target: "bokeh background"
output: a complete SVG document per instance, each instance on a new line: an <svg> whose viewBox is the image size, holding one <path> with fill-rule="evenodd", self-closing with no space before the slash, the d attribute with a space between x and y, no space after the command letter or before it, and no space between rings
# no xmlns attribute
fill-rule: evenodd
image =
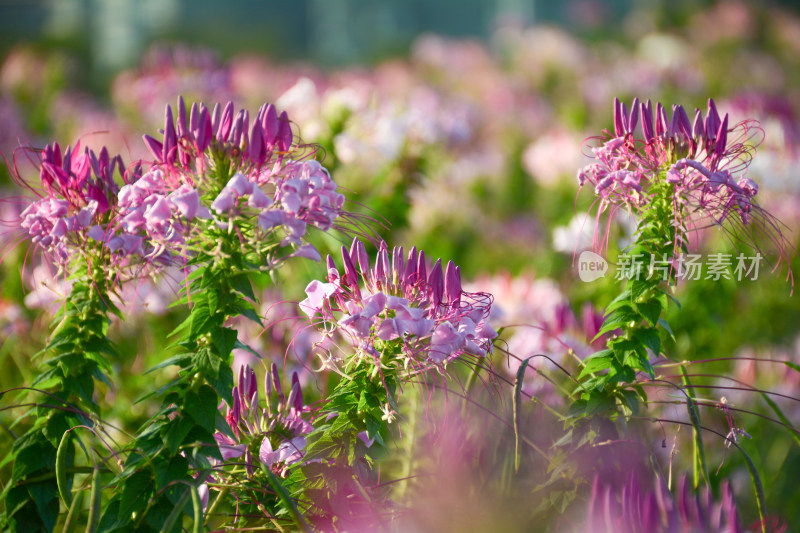
<svg viewBox="0 0 800 533"><path fill-rule="evenodd" d="M297 2L185 0L0 0L0 149L16 171L0 168L0 183L5 199L21 194L13 176L36 180L19 146L81 143L123 154L126 163L149 156L140 138L163 127L164 106L183 98L211 103L230 100L253 111L265 100L287 110L303 140L319 146L318 153L350 200L349 208L374 219L378 233L392 245L418 246L430 256L456 260L471 287L494 293L499 324L528 324L535 328L508 328L503 337L518 358L541 352L565 360L564 339L581 357L589 354L598 311L615 296L614 279L580 283L573 265L574 254L590 246L594 220L583 215L592 204L591 193L577 194L575 174L586 162L584 140L611 126L612 98L648 100L704 109L710 96L735 122L752 117L762 122L763 140L748 172L760 185L760 204L782 220L785 239L797 248L800 215L800 9L796 2L657 0L638 1L412 0L306 0ZM757 280L686 283L678 290L683 309L669 312L675 340L665 339L675 360L739 356L800 362L800 308L785 267L771 274L768 267L780 264L777 250L764 249L768 259ZM60 289L58 278L28 260L12 233L3 233L0 302L0 389L31 380L35 366L28 358L40 348ZM131 428L148 417L147 407L133 402L153 384L140 373L165 356L159 349L176 318L166 307L174 297L175 285L141 283L139 297L128 296L129 312L142 312L141 322L116 327L114 334L125 357L116 367L127 389L111 392L120 425ZM800 521L796 477L800 472L800 441L774 423L753 417L743 420L753 438L743 443L762 472L770 512L793 525ZM786 366L741 359L706 368L708 386L731 384L723 375L792 397L800 387L800 374ZM709 445L710 464L722 465L716 479L732 479L744 517L756 515L743 462L718 443ZM300 267L265 294L265 313L272 302L302 300L305 283L323 271L321 265ZM250 339L268 359L282 357L291 332L289 327ZM770 406L752 392L724 390L728 403L774 416ZM633 230L622 216L610 223L609 257L613 259ZM698 234L696 250L737 253L735 246L715 232ZM557 404L559 400L547 384L530 377L529 390ZM789 420L800 421L798 400L775 398ZM13 221L23 204L5 200L0 218ZM707 420L724 430L724 418L709 408ZM515 367L498 358L497 367L513 376ZM710 401L719 401L723 391L705 390ZM331 239L318 244L332 251L340 244ZM798 256L789 250L795 273ZM0 448L12 442L4 432Z"/></svg>

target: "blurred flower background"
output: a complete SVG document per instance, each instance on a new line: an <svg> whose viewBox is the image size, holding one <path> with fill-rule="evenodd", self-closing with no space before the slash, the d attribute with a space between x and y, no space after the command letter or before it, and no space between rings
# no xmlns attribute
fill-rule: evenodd
<svg viewBox="0 0 800 533"><path fill-rule="evenodd" d="M0 148L10 167L0 169L0 220L13 221L25 206L13 174L32 177L33 167L22 147L73 143L121 154L126 162L152 158L140 138L163 127L164 107L182 97L187 101L231 101L253 113L264 100L287 112L303 142L320 145L319 154L347 199L347 209L372 218L377 232L390 246L413 247L460 265L464 290L494 294L492 325L502 336L493 363L511 381L522 359L543 353L562 365L595 351L602 309L616 295L613 275L587 284L579 280L575 257L609 230L608 257L613 261L635 229L621 212L608 227L595 227L591 194L576 194L576 172L589 162L584 139L612 126L612 99L672 102L703 109L711 96L733 124L750 117L760 121L764 136L748 173L758 185L760 205L781 219L783 236L797 248L800 231L800 9L792 2L662 0L632 1L441 0L427 1L307 0L300 2L141 0L58 0L29 2L0 0ZM707 403L707 422L726 435L726 417L715 407L719 402L775 418L771 406L747 388L784 394L771 397L790 421L800 421L800 374L787 365L764 360L800 362L800 305L784 270L769 273L780 261L775 250L763 249L766 260L757 280L703 280L679 284L680 313L674 307L667 318L676 336L667 342L667 355L676 361L734 358L695 370L698 398ZM1 233L0 390L30 381L36 352L68 281L30 260L14 232ZM141 312L142 320L113 325L121 356L114 369L125 389L108 389L113 418L122 427L135 427L152 414L137 400L155 384L141 372L165 358L165 339L179 318L167 306L176 296L176 279L143 280L122 297L128 313ZM300 266L261 294L268 331L239 331L263 357L241 350L234 365L251 365L261 376L273 362L297 370L301 384L313 379L315 333L295 326L307 282L325 278L325 262ZM764 417L741 415L751 440L741 441L761 473L769 514L789 524L800 521L796 476L800 474L798 434ZM476 497L486 491L451 457L440 485L477 486L442 498L439 508L418 496L425 518L412 526L421 531L442 531L450 512L470 496L475 530L500 517L505 504ZM745 523L757 517L744 462L718 440L707 445L716 487L727 479ZM533 359L523 389L555 407L564 399L543 375L558 373L552 363ZM739 253L734 244L715 230L692 235L697 253ZM689 438L690 429L668 424L654 432L653 449ZM686 409L670 406L673 396L652 394L664 403L662 419L687 420ZM459 454L475 438L448 427L436 442L459 442ZM329 236L318 236L320 249L335 252L341 244ZM12 445L12 431L0 434L0 450ZM642 480L643 494L662 486ZM436 450L418 460L436 463ZM429 484L419 494L438 494Z"/></svg>

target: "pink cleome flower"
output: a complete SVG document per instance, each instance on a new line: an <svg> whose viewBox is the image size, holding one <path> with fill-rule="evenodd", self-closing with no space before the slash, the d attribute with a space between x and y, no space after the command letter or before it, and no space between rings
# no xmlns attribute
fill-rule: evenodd
<svg viewBox="0 0 800 533"><path fill-rule="evenodd" d="M440 363L452 360L465 353L483 356L492 350L492 340L498 335L487 322L491 306L491 296L483 293L466 293L462 291L459 268L450 261L444 271L438 259L428 274L424 252L412 248L405 260L402 247L395 247L390 255L385 243L381 243L375 263L371 266L363 243L355 238L349 251L342 246L344 273L341 277L332 258L328 257L328 282L312 281L306 288L307 297L299 306L310 317L320 316L348 337L360 352L378 357L387 344L398 344L403 358Z"/></svg>

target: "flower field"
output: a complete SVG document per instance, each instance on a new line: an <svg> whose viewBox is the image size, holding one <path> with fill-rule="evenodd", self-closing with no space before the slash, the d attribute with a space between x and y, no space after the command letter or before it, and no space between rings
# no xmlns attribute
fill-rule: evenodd
<svg viewBox="0 0 800 533"><path fill-rule="evenodd" d="M100 90L82 83L68 52L28 45L15 46L0 63L0 258L0 528L17 532L339 531L344 532L792 532L800 515L800 307L795 292L800 225L800 16L787 8L719 1L676 24L646 22L615 37L574 34L555 26L500 24L487 42L423 34L405 54L366 65L329 68L252 53L222 56L206 48L172 43L151 46L135 67L120 72Z"/></svg>

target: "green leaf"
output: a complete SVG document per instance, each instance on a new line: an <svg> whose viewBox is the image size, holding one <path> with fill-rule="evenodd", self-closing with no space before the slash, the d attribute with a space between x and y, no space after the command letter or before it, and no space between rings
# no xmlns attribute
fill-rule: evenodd
<svg viewBox="0 0 800 533"><path fill-rule="evenodd" d="M675 341L675 337L671 328L666 320L662 318L658 319L658 324L669 334L673 341Z"/></svg>
<svg viewBox="0 0 800 533"><path fill-rule="evenodd" d="M661 352L661 340L656 329L654 328L637 328L634 332L634 338L653 352L657 358Z"/></svg>
<svg viewBox="0 0 800 533"><path fill-rule="evenodd" d="M123 484L118 514L119 520L128 520L133 512L143 510L146 506L153 490L153 478L151 474L148 470L140 470L128 478Z"/></svg>
<svg viewBox="0 0 800 533"><path fill-rule="evenodd" d="M619 295L607 306L605 310L605 314L607 315L613 311L624 305L629 304L632 302L630 290L625 290Z"/></svg>
<svg viewBox="0 0 800 533"><path fill-rule="evenodd" d="M216 393L212 388L207 385L203 385L198 391L188 393L185 397L185 412L199 425L212 434L215 432L215 423L218 398Z"/></svg>
<svg viewBox="0 0 800 533"><path fill-rule="evenodd" d="M233 289L247 298L255 302L256 299L252 289L252 285L247 275L243 274L237 274L229 278L228 281Z"/></svg>
<svg viewBox="0 0 800 533"><path fill-rule="evenodd" d="M183 444L184 440L195 424L195 422L192 418L184 416L179 416L176 420L170 421L168 429L164 437L164 441L173 456L177 453L179 447Z"/></svg>
<svg viewBox="0 0 800 533"><path fill-rule="evenodd" d="M143 373L146 375L160 369L170 366L175 365L183 367L183 363L190 361L192 357L193 353L182 353L169 358L156 365L152 367Z"/></svg>
<svg viewBox="0 0 800 533"><path fill-rule="evenodd" d="M610 368L614 360L614 354L611 350L605 349L591 355L584 360L585 365L578 376L579 379L586 375Z"/></svg>
<svg viewBox="0 0 800 533"><path fill-rule="evenodd" d="M593 340L595 340L605 333L618 329L623 329L629 327L631 323L635 323L640 320L640 316L631 306L627 304L613 311L605 317L603 325L598 333Z"/></svg>
<svg viewBox="0 0 800 533"><path fill-rule="evenodd" d="M219 354L223 357L227 357L235 346L237 339L237 331L231 328L223 327L225 328L212 328L211 333L212 341L217 348Z"/></svg>
<svg viewBox="0 0 800 533"><path fill-rule="evenodd" d="M652 299L645 302L635 304L639 312L649 322L651 326L655 326L657 324L662 311L661 303L657 299Z"/></svg>

